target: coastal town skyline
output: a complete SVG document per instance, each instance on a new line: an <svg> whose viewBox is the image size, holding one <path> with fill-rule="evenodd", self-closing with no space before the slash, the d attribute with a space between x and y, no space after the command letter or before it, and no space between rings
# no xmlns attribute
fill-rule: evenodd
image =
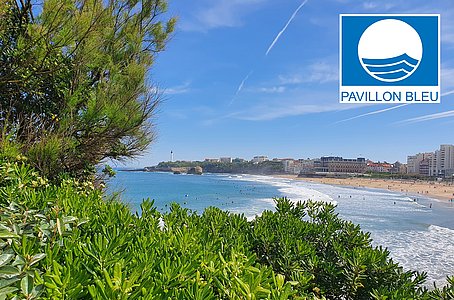
<svg viewBox="0 0 454 300"><path fill-rule="evenodd" d="M454 59L452 52L454 45L454 14L451 1L353 1L347 0L305 1L285 0L278 3L269 0L217 1L197 0L190 4L176 1L169 2L169 13L179 17L176 32L164 53L160 54L152 71L154 75L149 81L162 91L164 100L156 117L157 141L150 146L146 155L127 162L127 166L151 165L167 159L171 150L175 151L175 159L197 160L205 157L219 157L233 153L242 157L250 157L265 152L269 157L336 155L347 157L372 157L381 161L405 161L408 153L417 153L436 148L440 144L452 144L454 136L450 132L454 119ZM432 13L441 15L441 104L353 105L339 103L338 95L339 87L339 14L374 14Z"/></svg>
<svg viewBox="0 0 454 300"><path fill-rule="evenodd" d="M405 162L395 161L382 161L364 157L349 158L345 158L341 156L323 156L315 158L295 158L291 157L279 158L271 158L265 155L257 155L249 159L239 157L229 156L205 158L200 160L175 160L173 151L170 152L170 160L160 162L157 166L168 163L203 163L214 164L218 163L225 164L245 163L249 162L254 164L258 164L268 162L282 163L282 172L291 174L328 173L332 172L337 173L364 173L368 172L377 173L404 174L427 177L454 178L454 145L450 144L441 144L437 150L408 155ZM155 166L151 167L145 166L144 170L155 170Z"/></svg>

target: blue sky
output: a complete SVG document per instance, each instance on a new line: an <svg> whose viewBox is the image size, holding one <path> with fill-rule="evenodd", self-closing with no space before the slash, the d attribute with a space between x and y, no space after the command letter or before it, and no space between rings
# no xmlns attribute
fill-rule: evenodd
<svg viewBox="0 0 454 300"><path fill-rule="evenodd" d="M197 160L209 157L231 156L250 159L255 155L267 155L271 158L278 157L309 158L330 155L349 157L363 156L374 160L405 161L407 155L422 151L435 150L442 143L454 144L454 91L454 48L454 4L453 0L435 1L421 1L409 0L391 1L309 0L297 13L273 45L273 41L303 1L295 0L204 0L182 1L170 0L169 14L179 17L177 29L166 50L159 55L150 73L150 80L163 90L165 99L155 120L158 138L145 155L126 164L130 166L153 165L160 161L169 160L170 151L174 151L176 160ZM441 104L403 106L393 109L394 105L347 105L338 103L339 13L441 13L441 41L442 95Z"/></svg>

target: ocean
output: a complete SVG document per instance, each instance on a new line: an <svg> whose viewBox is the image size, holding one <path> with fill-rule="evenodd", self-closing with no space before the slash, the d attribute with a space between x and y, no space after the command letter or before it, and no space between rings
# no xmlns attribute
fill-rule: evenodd
<svg viewBox="0 0 454 300"><path fill-rule="evenodd" d="M236 213L242 213L250 220L265 210L274 210L273 197L285 196L295 201L309 199L329 202L337 204L336 210L340 217L361 225L362 230L370 232L374 245L387 247L393 259L407 269L427 272L429 285L435 282L439 285L446 284L446 275L454 275L454 203L392 192L385 190L325 185L295 180L249 175L205 174L201 176L168 173L134 172L119 171L116 176L108 182L108 192L122 191L122 200L128 204L132 211L140 211L140 203L147 198L153 199L157 208L162 211L168 210L170 202L175 202L186 208L201 212L207 207L214 206Z"/></svg>

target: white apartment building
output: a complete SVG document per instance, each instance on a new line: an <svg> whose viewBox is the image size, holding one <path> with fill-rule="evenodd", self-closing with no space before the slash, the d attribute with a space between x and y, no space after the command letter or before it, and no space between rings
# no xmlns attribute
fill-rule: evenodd
<svg viewBox="0 0 454 300"><path fill-rule="evenodd" d="M293 159L285 159L287 160L283 160L282 162L284 166L284 171L287 173L294 173L294 168L296 161Z"/></svg>
<svg viewBox="0 0 454 300"><path fill-rule="evenodd" d="M445 145L440 145L440 149L435 151L436 152L419 153L415 155L408 156L407 161L407 174L417 174L425 176L452 177L454 173L454 145L443 144Z"/></svg>
<svg viewBox="0 0 454 300"><path fill-rule="evenodd" d="M417 174L426 173L426 171L428 176L430 172L425 170L427 165L429 161L431 161L434 156L434 152L427 152L425 153L419 153L415 155L408 156L407 159L407 174ZM421 165L422 165L424 170L421 170Z"/></svg>
<svg viewBox="0 0 454 300"><path fill-rule="evenodd" d="M436 150L434 155L430 161L429 170L430 176L436 176L449 177L454 174L454 145L450 145L444 144L446 145L441 145L439 150Z"/></svg>
<svg viewBox="0 0 454 300"><path fill-rule="evenodd" d="M297 160L291 159L286 159L282 161L284 166L284 170L286 173L295 174L305 173L309 173L314 171L315 164L315 160L311 159L301 159Z"/></svg>

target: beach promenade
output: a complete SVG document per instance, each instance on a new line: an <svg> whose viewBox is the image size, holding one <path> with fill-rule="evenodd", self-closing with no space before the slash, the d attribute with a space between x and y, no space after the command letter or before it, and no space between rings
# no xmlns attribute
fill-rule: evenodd
<svg viewBox="0 0 454 300"><path fill-rule="evenodd" d="M278 177L305 181L333 185L339 185L355 187L374 188L399 192L411 196L422 196L436 199L449 201L454 198L454 185L450 182L436 182L416 180L397 180L368 178L299 178L295 175L279 175Z"/></svg>

